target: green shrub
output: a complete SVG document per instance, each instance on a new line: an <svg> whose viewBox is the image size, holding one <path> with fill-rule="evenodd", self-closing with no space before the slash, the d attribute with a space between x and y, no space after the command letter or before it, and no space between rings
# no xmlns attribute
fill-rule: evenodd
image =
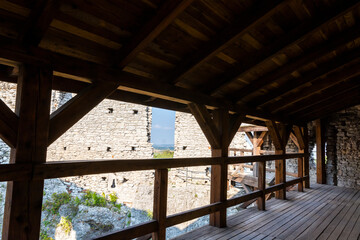
<svg viewBox="0 0 360 240"><path fill-rule="evenodd" d="M65 192L64 193L56 194L58 193L53 193L51 199L46 201L43 205L43 210L45 210L53 214L58 214L58 211L61 206L61 205L69 203L71 201L71 197L69 193Z"/></svg>
<svg viewBox="0 0 360 240"><path fill-rule="evenodd" d="M89 206L95 206L102 207L106 207L106 203L107 203L105 198L96 193L91 191L87 191L84 197L84 205Z"/></svg>
<svg viewBox="0 0 360 240"><path fill-rule="evenodd" d="M109 197L111 203L115 204L118 198L116 194L116 192L115 194L114 192L110 194Z"/></svg>
<svg viewBox="0 0 360 240"><path fill-rule="evenodd" d="M53 238L49 237L47 231L45 231L41 230L40 233L40 239L43 240L53 240Z"/></svg>

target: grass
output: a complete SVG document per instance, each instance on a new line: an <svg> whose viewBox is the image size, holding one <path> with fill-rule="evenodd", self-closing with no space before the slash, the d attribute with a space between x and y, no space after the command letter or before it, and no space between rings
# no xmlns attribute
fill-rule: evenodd
<svg viewBox="0 0 360 240"><path fill-rule="evenodd" d="M165 150L163 151L155 152L154 154L154 158L173 158L174 154L174 151L169 150Z"/></svg>
<svg viewBox="0 0 360 240"><path fill-rule="evenodd" d="M64 217L62 216L59 225L58 223L58 227L62 228L62 230L67 234L65 235L69 235L71 231L72 227L72 225L70 219L68 217Z"/></svg>

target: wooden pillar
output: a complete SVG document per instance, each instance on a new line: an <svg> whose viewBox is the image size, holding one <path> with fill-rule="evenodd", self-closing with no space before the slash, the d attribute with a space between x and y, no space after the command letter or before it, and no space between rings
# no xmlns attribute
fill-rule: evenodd
<svg viewBox="0 0 360 240"><path fill-rule="evenodd" d="M286 154L285 153L285 149L290 132L286 126L281 124L277 124L273 121L267 121L266 124L268 128L270 136L271 136L273 143L275 147L275 154L282 155ZM279 160L275 160L275 184L282 184L283 182L284 186L283 189L276 192L275 193L275 197L279 199L286 199L286 189L285 185L286 179L286 160L287 159L283 158Z"/></svg>
<svg viewBox="0 0 360 240"><path fill-rule="evenodd" d="M159 231L153 233L152 238L154 240L165 240L166 238L166 227L167 205L167 201L168 179L168 169L157 169L155 171L154 194L153 214L153 218L158 221Z"/></svg>
<svg viewBox="0 0 360 240"><path fill-rule="evenodd" d="M266 166L265 162L258 162L258 189L262 191L262 196L257 199L257 205L259 210L265 210L265 205L266 197L265 199L266 178Z"/></svg>
<svg viewBox="0 0 360 240"><path fill-rule="evenodd" d="M46 156L48 140L49 124L51 94L52 78L52 69L43 67L25 65L20 67L17 91L15 111L19 118L17 140L15 148L11 149L10 163L24 163L33 164L46 162ZM44 180L31 180L29 181L20 181L8 182L5 203L4 222L2 236L2 240L25 239L39 239L42 203Z"/></svg>
<svg viewBox="0 0 360 240"><path fill-rule="evenodd" d="M191 103L188 106L198 123L211 146L212 152L212 157L228 157L228 148L239 127L245 116L243 115L230 115L227 109L222 109L214 110L212 118L204 105L202 105ZM211 186L210 203L223 202L227 201L227 186L228 168L227 164L224 162L217 165L211 165ZM210 214L210 225L218 227L226 227L226 207L220 210L220 211Z"/></svg>
<svg viewBox="0 0 360 240"><path fill-rule="evenodd" d="M304 171L303 175L307 177L304 183L305 188L310 188L310 183L309 162L310 159L309 154L309 142L308 129L306 126L303 128L304 140L304 152L306 155L304 158Z"/></svg>
<svg viewBox="0 0 360 240"><path fill-rule="evenodd" d="M322 184L326 184L325 167L325 145L324 126L323 122L321 119L317 119L319 120L316 120L316 146L317 156L316 160L317 172L317 183Z"/></svg>
<svg viewBox="0 0 360 240"><path fill-rule="evenodd" d="M294 130L295 137L297 142L298 150L299 153L305 153L305 141L306 143L304 132L304 128L301 128L297 126L294 126L293 130ZM305 160L304 158L298 158L298 177L301 177L301 179L304 175L305 170L304 166ZM298 191L303 192L304 182L305 181L301 181L298 185Z"/></svg>

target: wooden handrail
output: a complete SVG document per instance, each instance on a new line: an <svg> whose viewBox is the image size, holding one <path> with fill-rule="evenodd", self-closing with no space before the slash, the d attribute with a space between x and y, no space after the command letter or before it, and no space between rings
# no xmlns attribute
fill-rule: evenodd
<svg viewBox="0 0 360 240"><path fill-rule="evenodd" d="M271 161L279 159L304 158L309 154L298 153L296 154L266 155L252 156L226 157L198 158L158 159L120 160L101 160L79 161L50 162L39 164L4 164L0 165L0 181L37 180L91 174L132 171L149 170L163 171L169 168L199 166L209 165L232 164L255 162L265 163L267 161ZM155 232L164 231L165 228L206 215L217 212L223 209L257 198L261 200L265 198L265 194L281 190L288 186L296 184L308 179L308 175L304 177L299 177L289 181L266 188L264 188L242 196L224 201L211 204L195 209L165 217L159 220L153 220L149 222L124 229L124 230L106 235L97 239L105 240L120 239L131 239ZM155 187L167 186L167 181L158 181ZM265 178L265 171L258 170L261 175ZM260 208L265 209L264 201Z"/></svg>
<svg viewBox="0 0 360 240"><path fill-rule="evenodd" d="M150 222L139 224L132 226L120 231L114 232L94 239L103 240L126 240L135 238L154 232L158 230L158 222L155 220L151 220Z"/></svg>

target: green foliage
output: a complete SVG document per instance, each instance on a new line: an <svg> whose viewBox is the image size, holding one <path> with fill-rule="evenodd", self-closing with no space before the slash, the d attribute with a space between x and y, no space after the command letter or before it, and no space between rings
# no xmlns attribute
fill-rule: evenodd
<svg viewBox="0 0 360 240"><path fill-rule="evenodd" d="M74 201L74 202L76 205L80 205L81 203L81 199L78 197L76 197Z"/></svg>
<svg viewBox="0 0 360 240"><path fill-rule="evenodd" d="M147 216L149 219L153 219L153 212L149 210L146 210Z"/></svg>
<svg viewBox="0 0 360 240"><path fill-rule="evenodd" d="M68 217L64 217L62 216L60 221L58 225L56 226L60 227L68 236L70 234L72 227L71 221L70 221Z"/></svg>
<svg viewBox="0 0 360 240"><path fill-rule="evenodd" d="M114 192L110 194L109 197L111 203L115 204L118 198L116 194L116 192L115 194Z"/></svg>
<svg viewBox="0 0 360 240"><path fill-rule="evenodd" d="M195 192L195 198L199 197L198 196Z"/></svg>
<svg viewBox="0 0 360 240"><path fill-rule="evenodd" d="M69 203L71 201L71 197L69 193L66 192L58 194L54 192L50 200L47 200L43 205L43 210L47 211L50 213L54 214L58 214L58 211L61 206L61 205Z"/></svg>
<svg viewBox="0 0 360 240"><path fill-rule="evenodd" d="M91 191L87 191L84 197L84 205L89 206L95 206L102 207L106 207L107 202L105 197L101 196L100 195L96 193Z"/></svg>
<svg viewBox="0 0 360 240"><path fill-rule="evenodd" d="M165 151L155 152L154 154L154 158L173 158L174 152L175 151L166 150Z"/></svg>
<svg viewBox="0 0 360 240"><path fill-rule="evenodd" d="M53 240L53 238L49 237L47 231L45 231L41 230L40 233L40 239L43 240Z"/></svg>

